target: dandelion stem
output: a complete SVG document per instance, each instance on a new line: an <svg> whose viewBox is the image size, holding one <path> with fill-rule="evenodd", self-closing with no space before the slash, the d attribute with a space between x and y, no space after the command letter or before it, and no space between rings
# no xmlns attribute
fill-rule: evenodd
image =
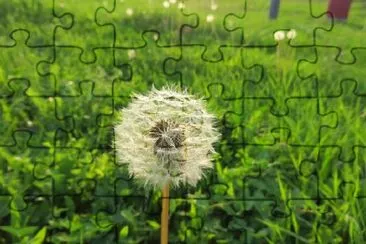
<svg viewBox="0 0 366 244"><path fill-rule="evenodd" d="M163 189L162 192L162 203L161 222L161 244L168 244L168 233L169 215L169 184L166 184Z"/></svg>

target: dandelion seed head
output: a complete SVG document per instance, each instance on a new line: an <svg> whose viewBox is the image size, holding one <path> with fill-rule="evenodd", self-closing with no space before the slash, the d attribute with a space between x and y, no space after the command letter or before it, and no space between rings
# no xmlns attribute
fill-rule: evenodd
<svg viewBox="0 0 366 244"><path fill-rule="evenodd" d="M214 15L210 14L208 16L207 14L206 21L210 23L211 22L214 20Z"/></svg>
<svg viewBox="0 0 366 244"><path fill-rule="evenodd" d="M277 42L278 41L285 39L285 35L286 36L284 31L276 31L274 34L274 38Z"/></svg>
<svg viewBox="0 0 366 244"><path fill-rule="evenodd" d="M296 30L292 29L291 30L287 32L287 38L291 40L292 38L293 40L296 36L297 35Z"/></svg>
<svg viewBox="0 0 366 244"><path fill-rule="evenodd" d="M205 170L213 167L211 159L215 151L212 145L220 138L220 134L215 127L215 117L207 112L203 100L195 98L186 91L180 91L174 87L163 87L160 91L153 87L151 91L146 95L135 94L133 101L120 112L120 120L115 127L115 145L119 161L128 165L129 174L144 183L145 187L161 188L168 183L173 187L178 187L182 185L187 185L195 186L204 175Z"/></svg>

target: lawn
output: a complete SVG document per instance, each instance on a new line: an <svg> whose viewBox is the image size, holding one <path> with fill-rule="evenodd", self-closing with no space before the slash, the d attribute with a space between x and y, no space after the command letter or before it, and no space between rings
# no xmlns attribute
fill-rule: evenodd
<svg viewBox="0 0 366 244"><path fill-rule="evenodd" d="M146 93L153 85L158 88L173 83L206 100L208 110L217 116L222 137L215 147L218 153L213 160L214 168L196 188L188 187L170 191L170 243L366 243L366 193L364 188L366 176L366 135L365 124L366 86L363 81L366 76L366 4L361 1L353 1L348 22L335 21L325 15L328 1L282 1L278 19L268 20L269 1L262 0L200 1L185 1L183 10L180 4L154 0L65 1L57 0L13 0L0 3L0 243L159 243L160 237L161 191L148 191L136 184L115 154L113 127L118 119L119 110L129 104L132 93ZM296 30L296 38L276 41L273 34L277 31L287 31Z"/></svg>

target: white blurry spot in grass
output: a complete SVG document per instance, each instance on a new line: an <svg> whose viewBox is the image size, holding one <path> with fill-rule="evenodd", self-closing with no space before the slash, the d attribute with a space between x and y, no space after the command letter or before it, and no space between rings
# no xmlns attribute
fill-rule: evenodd
<svg viewBox="0 0 366 244"><path fill-rule="evenodd" d="M33 126L33 122L29 120L28 122L27 120L27 126L29 127Z"/></svg>
<svg viewBox="0 0 366 244"><path fill-rule="evenodd" d="M169 0L169 3L174 4L178 1L175 0Z"/></svg>
<svg viewBox="0 0 366 244"><path fill-rule="evenodd" d="M294 39L296 36L297 35L296 30L292 29L291 30L287 32L287 38L290 39Z"/></svg>
<svg viewBox="0 0 366 244"><path fill-rule="evenodd" d="M53 102L54 100L54 98L53 97L49 97L48 100L49 102Z"/></svg>
<svg viewBox="0 0 366 244"><path fill-rule="evenodd" d="M185 4L183 2L179 2L178 5L178 9L184 9L185 8Z"/></svg>
<svg viewBox="0 0 366 244"><path fill-rule="evenodd" d="M153 37L153 38L155 41L159 39L159 38L158 34L154 34Z"/></svg>
<svg viewBox="0 0 366 244"><path fill-rule="evenodd" d="M128 57L130 60L135 58L136 56L136 51L132 49L128 50Z"/></svg>
<svg viewBox="0 0 366 244"><path fill-rule="evenodd" d="M132 16L133 14L133 9L129 8L126 9L126 13L128 16Z"/></svg>
<svg viewBox="0 0 366 244"><path fill-rule="evenodd" d="M206 20L208 23L212 22L214 19L214 15L210 14L208 16L207 14Z"/></svg>
<svg viewBox="0 0 366 244"><path fill-rule="evenodd" d="M164 8L169 8L170 7L170 3L168 1L164 1L163 4Z"/></svg>
<svg viewBox="0 0 366 244"><path fill-rule="evenodd" d="M286 36L284 31L276 31L274 34L274 38L277 42L278 41L285 39L285 35Z"/></svg>
<svg viewBox="0 0 366 244"><path fill-rule="evenodd" d="M215 11L218 7L218 5L214 3L211 5L211 10Z"/></svg>

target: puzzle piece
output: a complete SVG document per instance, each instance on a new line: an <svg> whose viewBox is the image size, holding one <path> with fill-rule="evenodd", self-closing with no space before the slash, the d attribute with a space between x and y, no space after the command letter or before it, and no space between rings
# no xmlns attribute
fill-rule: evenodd
<svg viewBox="0 0 366 244"><path fill-rule="evenodd" d="M257 173L257 175L243 177L243 199L262 200L272 200L277 202L279 196L283 197L283 191L287 194L285 199L282 199L284 202L289 199L301 197L305 197L309 198L316 197L318 186L318 177L315 166L318 152L316 147L290 146L282 143L278 143L272 146L266 145L246 146L242 153L241 157L247 165L252 164L247 168L252 167ZM268 188L269 185L274 187Z"/></svg>
<svg viewBox="0 0 366 244"><path fill-rule="evenodd" d="M52 181L46 177L44 178L38 178L33 174L34 170L39 164L43 164L49 167L53 166L54 159L53 148L48 146L40 146L32 145L31 142L32 133L29 131L23 130L13 131L13 143L6 145L1 145L0 150L0 172L2 175L0 183L0 195L12 196L15 204L11 206L16 210L21 211L26 208L26 204L24 201L23 197L28 196L52 196Z"/></svg>
<svg viewBox="0 0 366 244"><path fill-rule="evenodd" d="M243 62L245 67L250 67L257 66L264 58L269 60L265 65L261 64L261 76L258 80L257 74L248 73L243 86L244 96L250 98L269 98L274 100L274 105L271 110L272 113L278 115L285 115L288 111L286 104L287 100L294 97L311 98L316 97L317 93L317 83L315 79L302 79L297 76L297 64L296 60L300 60L306 57L314 55L315 49L307 47L303 48L290 48L282 45L279 47L242 48ZM279 51L289 51L285 55Z"/></svg>
<svg viewBox="0 0 366 244"><path fill-rule="evenodd" d="M161 4L157 5L150 2L146 3L146 1L134 1L138 4L132 4L132 2L128 2L113 0L112 7L108 8L102 7L98 8L95 15L97 25L114 34L114 47L119 47L130 48L130 49L143 47L146 41L142 39L143 35L146 31L152 31L156 32L153 39L158 40L160 45L169 46L175 46L180 44L181 33L180 29L185 23L185 18L176 18L180 11L179 4L172 4L171 8L166 8ZM152 8L145 8L147 4ZM158 17L162 12L164 15ZM135 21L136 17L140 21Z"/></svg>
<svg viewBox="0 0 366 244"><path fill-rule="evenodd" d="M356 62L360 65L361 60L358 59L365 56L357 54L358 50L366 49L366 41L362 38L357 38L357 42L351 45L347 40L347 36L354 35L358 35L362 33L354 30L360 29L361 31L362 27L359 23L363 20L356 20L353 25L353 29L347 28L346 24L339 21L334 21L334 25L333 25L331 30L327 30L322 28L318 28L315 32L316 45L325 48L330 48L338 52L334 60L341 63L350 63L354 64ZM342 33L342 36L339 36L339 33ZM362 71L362 68L357 70ZM319 57L322 58L321 54Z"/></svg>
<svg viewBox="0 0 366 244"><path fill-rule="evenodd" d="M89 4L84 7L83 11L79 11L78 3L70 1L55 0L54 11L57 16L72 15L73 19L72 25L67 27L56 28L54 34L55 36L56 46L61 47L73 47L78 48L81 52L79 58L80 62L88 63L89 62L95 62L97 57L95 51L99 49L111 48L113 46L115 38L112 31L100 27L100 26L96 21L96 13L99 8L101 8L101 1L89 1ZM111 4L111 0L109 1L102 2L108 6ZM77 36L80 38L75 38Z"/></svg>
<svg viewBox="0 0 366 244"><path fill-rule="evenodd" d="M114 66L114 51L111 49L100 49L94 50L96 57L96 59L88 63L81 63L79 59L83 52L78 48L74 47L56 47L54 50L54 59L47 61L41 61L37 67L41 75L48 78L55 78L55 93L60 96L73 96L78 95L79 84L83 82L92 82L95 84L94 95L101 96L112 96L112 87L115 80L122 79L123 75L121 70L117 67ZM75 63L80 63L77 67Z"/></svg>
<svg viewBox="0 0 366 244"><path fill-rule="evenodd" d="M362 133L364 124L363 120L364 108L366 100L364 95L360 95L356 92L357 84L355 81L344 81L340 83L341 92L334 96L324 97L320 98L320 112L323 114L333 111L337 112L338 122L336 127L323 127L319 130L321 141L321 145L330 146L336 146L341 148L340 159L345 162L352 161L355 157L352 148L355 146L364 146ZM353 125L351 128L348 126Z"/></svg>
<svg viewBox="0 0 366 244"><path fill-rule="evenodd" d="M0 130L3 136L0 140L0 145L11 144L12 139L11 137L14 130L21 129L26 129L32 132L32 140L38 145L42 145L47 144L53 146L57 130L67 128L67 126L71 124L71 121L67 119L62 122L55 112L55 108L56 106L55 101L52 97L42 96L27 96L27 92L29 88L29 81L25 80L16 80L9 81L9 87L12 92L10 96L0 99L1 108L0 106L0 121L4 126L0 127Z"/></svg>
<svg viewBox="0 0 366 244"><path fill-rule="evenodd" d="M52 204L51 197L39 196L24 196L23 199L16 198L5 200L4 197L0 197L0 200L3 205L2 206L1 216L2 220L0 234L0 241L6 243L18 241L27 242L27 241L32 242L38 238L43 240L47 235L47 228L48 222L51 212L46 211L52 209ZM16 206L20 204L24 205L24 207L20 212Z"/></svg>
<svg viewBox="0 0 366 244"><path fill-rule="evenodd" d="M318 90L319 96L337 96L341 91L339 84L346 80L352 80L357 82L357 91L360 95L366 93L366 87L363 82L360 82L365 75L365 71L363 68L366 62L366 49L360 48L355 48L351 50L352 58L348 61L344 62L340 55L341 55L341 47L325 46L316 47L316 59L310 61L305 59L299 61L299 76L305 78L312 77L316 77L318 86ZM327 72L330 70L333 70L337 72ZM330 59L330 54L332 54Z"/></svg>
<svg viewBox="0 0 366 244"><path fill-rule="evenodd" d="M152 31L146 31L141 36L145 43L142 47L134 49L124 48L119 48L114 50L115 58L115 66L120 67L123 71L123 76L122 80L114 81L113 86L113 94L117 101L120 101L119 97L123 98L130 97L132 91L140 90L150 88L153 84L157 87L159 87L167 82L178 82L174 78L167 76L165 68L165 63L168 58L178 58L181 52L181 48L178 47L162 46L158 44L160 34ZM145 57L150 56L151 63L146 63ZM155 35L158 35L157 39L153 39Z"/></svg>
<svg viewBox="0 0 366 244"><path fill-rule="evenodd" d="M48 46L32 47L28 46L27 42L31 37L30 33L24 30L18 30L10 34L11 39L15 42L13 45L4 46L0 46L0 96L6 96L11 94L11 88L9 86L10 82L16 80L27 80L30 86L27 92L27 95L37 96L52 96L54 93L54 85L52 79L46 79L39 74L36 68L38 64L41 60L51 60L53 56L52 48ZM8 60L18 60L20 65L15 66Z"/></svg>
<svg viewBox="0 0 366 244"><path fill-rule="evenodd" d="M72 16L68 13L58 16L56 14L53 10L54 0L46 0L41 2L37 2L26 0L16 0L11 2L11 4L4 2L1 3L0 8L2 11L2 24L0 28L0 45L10 45L14 40L12 36L14 32L20 30L25 31L29 34L29 39L27 39L25 44L31 46L50 46L54 45L54 30L59 27L68 28L72 25ZM11 41L8 37L9 37L13 40Z"/></svg>
<svg viewBox="0 0 366 244"><path fill-rule="evenodd" d="M339 238L332 233L335 233L329 230L337 226L336 211L334 208L336 204L340 204L344 203L340 200L312 199L293 199L288 201L287 207L291 212L291 218L288 219L288 222L291 222L294 227L294 231L297 235L301 235L305 240L312 242L326 242L329 240L334 240ZM298 226L299 223L307 223L301 230Z"/></svg>
<svg viewBox="0 0 366 244"><path fill-rule="evenodd" d="M184 46L199 46L204 48L201 52L196 54L201 55L203 60L222 60L224 56L219 47L228 45L233 46L239 46L243 44L243 32L239 29L227 29L226 24L226 18L229 12L232 15L241 15L244 11L244 1L233 1L229 3L224 1L208 1L199 3L192 1L184 1L185 7L182 12L182 15L187 18L187 24L181 26L181 41ZM194 21L189 21L188 18L196 17ZM219 11L221 7L225 7L225 11ZM200 36L196 34L200 32Z"/></svg>
<svg viewBox="0 0 366 244"><path fill-rule="evenodd" d="M112 196L108 197L98 197L94 202L97 212L95 216L97 225L102 229L109 229L114 228L118 230L114 233L119 233L123 226L128 226L129 232L128 236L122 236L118 235L112 240L117 243L119 239L126 241L140 241L147 237L151 240L158 240L158 229L156 225L160 225L153 220L142 221L138 219L146 217L144 213L147 209L148 202L146 198L136 197L123 197ZM134 207L123 208L123 206L130 205L131 207L133 202ZM135 202L139 202L138 206Z"/></svg>
<svg viewBox="0 0 366 244"><path fill-rule="evenodd" d="M244 67L242 59L241 48L237 47L222 47L219 49L224 58L216 60L207 60L203 58L202 54L206 48L205 46L190 46L183 49L180 57L176 58L168 58L165 63L165 70L168 75L177 76L180 82L183 87L190 87L190 89L195 90L199 94L206 90L206 88L216 84L221 84L223 88L221 92L221 99L229 101L237 100L243 97L243 81L249 72L259 78L262 71L257 66L251 67ZM219 94L214 94L210 93L212 99L213 94L216 98ZM235 111L230 107L225 110ZM198 64L199 69L193 65ZM202 95L206 95L204 92Z"/></svg>
<svg viewBox="0 0 366 244"><path fill-rule="evenodd" d="M340 158L342 148L334 146L324 146L320 150L317 166L317 173L319 177L319 188L322 198L334 198L348 200L357 196L363 196L363 191L360 184L364 178L363 168L365 155L365 148L354 147L353 150L356 156L350 161L341 161Z"/></svg>
<svg viewBox="0 0 366 244"><path fill-rule="evenodd" d="M79 94L75 96L59 96L55 98L56 102L56 115L62 120L73 118L73 127L68 131L63 131L59 130L55 140L60 140L60 146L77 147L78 140L85 140L88 146L83 148L94 149L110 148L110 139L111 135L110 128L111 124L110 119L113 114L113 101L112 97L104 96L98 96L94 95L94 91L95 83L88 81L79 83ZM95 110L101 112L98 114L90 114L90 111ZM80 107L80 103L88 106L87 110ZM86 128L84 125L90 125Z"/></svg>
<svg viewBox="0 0 366 244"><path fill-rule="evenodd" d="M227 123L226 127L233 128L233 135L239 139L238 143L243 143L257 145L274 145L277 136L280 141L285 141L290 144L299 145L307 145L311 146L319 143L320 139L317 132L320 128L328 126L334 129L337 120L336 113L332 111L322 114L318 110L317 99L303 98L291 98L287 99L285 105L288 109L287 113L281 116L277 115L272 111L275 101L270 98L256 99L258 98L252 98L248 99L244 99L243 114L238 114L230 111L226 113L224 118ZM312 123L310 124L303 118L303 114L313 114ZM303 134L312 130L314 133Z"/></svg>
<svg viewBox="0 0 366 244"><path fill-rule="evenodd" d="M338 121L338 114L334 111L330 110L326 112L319 109L318 103L318 99L312 98L291 98L286 101L286 104L289 109L288 114L283 117L283 121L281 122L281 126L289 129L290 133L288 141L292 145L301 145L310 146L317 145L321 140L320 131L323 128L336 128ZM305 114L311 115L312 117L303 118Z"/></svg>

